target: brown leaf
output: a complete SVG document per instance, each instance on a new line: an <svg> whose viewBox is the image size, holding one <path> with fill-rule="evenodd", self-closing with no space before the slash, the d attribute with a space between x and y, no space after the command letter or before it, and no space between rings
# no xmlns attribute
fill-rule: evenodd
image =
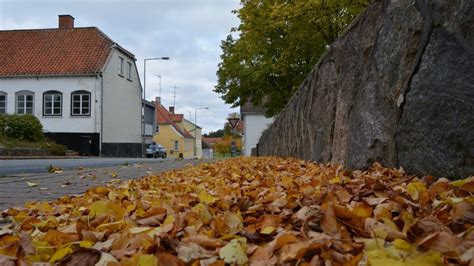
<svg viewBox="0 0 474 266"><path fill-rule="evenodd" d="M438 232L434 232L430 234L426 237L422 239L418 242L419 245L444 254L450 254L454 256L459 256L458 247L461 242L459 238L455 236L450 233L443 231Z"/></svg>
<svg viewBox="0 0 474 266"><path fill-rule="evenodd" d="M58 263L58 265L63 266L61 265L68 266L73 266L94 265L100 260L101 254L100 252L90 249L84 249L76 252L68 256Z"/></svg>

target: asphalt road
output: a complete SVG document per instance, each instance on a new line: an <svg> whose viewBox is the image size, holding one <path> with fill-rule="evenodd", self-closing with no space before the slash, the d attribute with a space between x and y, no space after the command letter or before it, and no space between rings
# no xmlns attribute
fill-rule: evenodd
<svg viewBox="0 0 474 266"><path fill-rule="evenodd" d="M84 193L90 188L96 186L103 186L106 184L120 184L126 180L134 179L154 174L158 174L164 171L186 167L192 165L209 162L209 160L175 160L171 159L161 160L151 159L147 160L141 159L142 163L139 162L140 159L105 159L97 158L95 159L77 159L78 161L73 163L92 163L96 166L102 163L116 164L126 160L131 163L127 165L118 165L106 167L88 168L61 171L56 173L48 173L41 167L42 173L13 174L0 177L0 212L5 209L15 206L21 206L26 202L42 200L53 200L66 195L70 196ZM54 160L55 165L61 164L63 160ZM23 161L31 164L32 159ZM34 164L41 164L35 160ZM42 162L50 162L47 159Z"/></svg>
<svg viewBox="0 0 474 266"><path fill-rule="evenodd" d="M4 176L27 173L46 173L46 168L50 165L57 166L65 170L71 170L83 168L97 168L115 166L120 165L141 163L163 161L163 159L142 158L96 158L60 159L39 159L5 160L0 160L0 177ZM164 159L166 161L171 159Z"/></svg>

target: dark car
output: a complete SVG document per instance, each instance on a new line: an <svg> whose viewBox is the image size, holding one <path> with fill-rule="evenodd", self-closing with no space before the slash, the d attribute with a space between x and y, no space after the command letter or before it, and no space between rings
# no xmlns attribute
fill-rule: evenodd
<svg viewBox="0 0 474 266"><path fill-rule="evenodd" d="M166 150L162 145L158 144L156 145L158 146L156 151L154 152L151 147L151 144L147 146L146 151L146 156L152 158L165 158L167 157Z"/></svg>

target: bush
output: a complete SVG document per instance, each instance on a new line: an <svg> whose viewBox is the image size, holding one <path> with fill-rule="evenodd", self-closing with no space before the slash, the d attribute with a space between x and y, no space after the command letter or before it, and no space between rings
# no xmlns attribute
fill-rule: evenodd
<svg viewBox="0 0 474 266"><path fill-rule="evenodd" d="M64 156L66 153L67 147L63 145L52 142L48 142L46 146L43 148L46 148L52 155L59 156Z"/></svg>
<svg viewBox="0 0 474 266"><path fill-rule="evenodd" d="M0 134L2 134L8 138L27 141L31 141L35 142L44 140L44 137L41 123L35 116L27 114L28 115L0 115Z"/></svg>

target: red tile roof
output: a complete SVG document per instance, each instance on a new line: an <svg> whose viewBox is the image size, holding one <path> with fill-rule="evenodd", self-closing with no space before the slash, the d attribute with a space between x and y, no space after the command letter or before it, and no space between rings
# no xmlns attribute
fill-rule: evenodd
<svg viewBox="0 0 474 266"><path fill-rule="evenodd" d="M189 132L182 128L178 126L172 118L177 116L175 115L177 114L173 114L168 111L165 107L160 104L156 103L156 120L158 124L165 124L170 125L184 137L194 139L194 138Z"/></svg>
<svg viewBox="0 0 474 266"><path fill-rule="evenodd" d="M112 47L115 43L97 28L93 27L85 28L68 28L48 29L26 30L14 30L0 31L0 76L31 75L56 75L79 74L95 74L101 72L111 51Z"/></svg>
<svg viewBox="0 0 474 266"><path fill-rule="evenodd" d="M170 117L172 121L177 122L181 122L183 121L184 115L182 114L170 114Z"/></svg>

